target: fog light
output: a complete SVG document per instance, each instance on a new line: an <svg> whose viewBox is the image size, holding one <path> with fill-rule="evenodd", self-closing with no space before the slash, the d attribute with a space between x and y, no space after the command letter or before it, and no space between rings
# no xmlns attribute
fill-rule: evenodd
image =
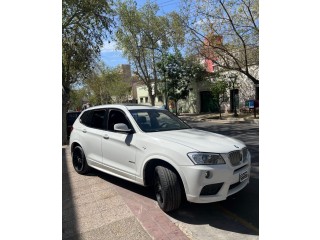
<svg viewBox="0 0 320 240"><path fill-rule="evenodd" d="M205 178L209 178L210 176L210 171L206 171L205 176Z"/></svg>

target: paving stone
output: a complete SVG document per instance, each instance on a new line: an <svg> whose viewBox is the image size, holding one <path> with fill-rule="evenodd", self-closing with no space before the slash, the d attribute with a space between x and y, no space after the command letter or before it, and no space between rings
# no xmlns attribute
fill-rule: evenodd
<svg viewBox="0 0 320 240"><path fill-rule="evenodd" d="M102 211L101 214L103 216L105 225L106 224L108 224L112 222L119 221L119 220L133 216L133 214L128 207L124 204L119 206L113 207L111 208L106 211Z"/></svg>
<svg viewBox="0 0 320 240"><path fill-rule="evenodd" d="M109 198L105 198L97 201L96 202L100 211L104 211L109 210L113 208L121 205L125 205L125 204L121 196L117 195Z"/></svg>
<svg viewBox="0 0 320 240"><path fill-rule="evenodd" d="M110 224L110 226L114 235L115 235L117 239L126 239L124 238L131 239L151 239L151 238L145 231L137 220L134 216L131 217L123 219L120 220Z"/></svg>

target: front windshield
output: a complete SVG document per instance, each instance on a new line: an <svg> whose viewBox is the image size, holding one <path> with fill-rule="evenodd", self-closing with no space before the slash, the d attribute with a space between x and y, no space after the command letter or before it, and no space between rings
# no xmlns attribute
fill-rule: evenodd
<svg viewBox="0 0 320 240"><path fill-rule="evenodd" d="M150 132L167 131L176 130L189 129L190 127L173 114L166 110L154 109L141 109L137 110L130 110L130 112L133 117L142 131L146 132Z"/></svg>

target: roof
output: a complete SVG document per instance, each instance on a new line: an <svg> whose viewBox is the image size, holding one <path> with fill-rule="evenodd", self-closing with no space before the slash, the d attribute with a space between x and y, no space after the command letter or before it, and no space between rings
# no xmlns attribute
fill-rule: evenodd
<svg viewBox="0 0 320 240"><path fill-rule="evenodd" d="M94 106L87 109L85 110L92 109L109 108L118 108L123 110L126 109L130 110L137 109L155 109L156 107L148 105L137 104L131 103L126 103L124 104L110 104Z"/></svg>

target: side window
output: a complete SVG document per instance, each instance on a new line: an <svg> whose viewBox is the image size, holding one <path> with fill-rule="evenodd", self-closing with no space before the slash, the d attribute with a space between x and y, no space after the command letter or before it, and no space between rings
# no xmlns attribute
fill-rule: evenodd
<svg viewBox="0 0 320 240"><path fill-rule="evenodd" d="M124 113L118 110L110 110L109 115L107 130L110 131L114 131L114 125L118 123L123 123L127 125L128 127L132 129L132 126L129 121L126 117Z"/></svg>
<svg viewBox="0 0 320 240"><path fill-rule="evenodd" d="M103 130L105 128L104 126L105 120L106 110L102 109L100 110L94 110L93 113L92 117L91 126L92 128L101 129Z"/></svg>
<svg viewBox="0 0 320 240"><path fill-rule="evenodd" d="M90 127L91 125L92 112L93 113L92 111L85 111L80 118L80 121L83 125L88 126Z"/></svg>

